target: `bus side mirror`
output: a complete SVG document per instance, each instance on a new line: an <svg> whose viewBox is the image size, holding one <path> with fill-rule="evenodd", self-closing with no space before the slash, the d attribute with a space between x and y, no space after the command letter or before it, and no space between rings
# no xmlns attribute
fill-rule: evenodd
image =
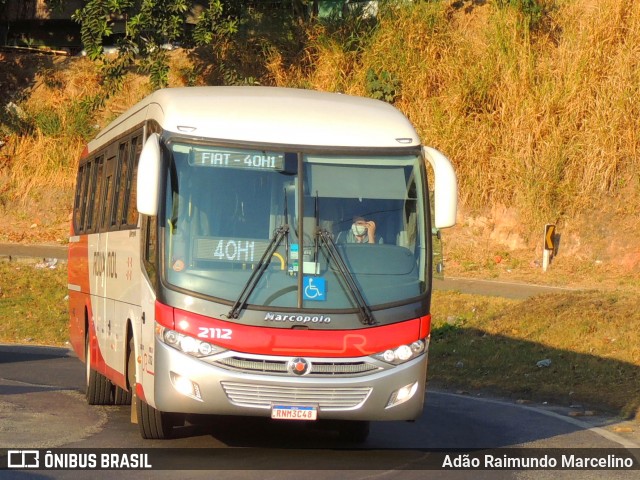
<svg viewBox="0 0 640 480"><path fill-rule="evenodd" d="M142 214L153 216L157 215L158 208L160 179L161 157L161 153L159 137L158 133L153 133L148 138L145 143L141 153L138 165L137 184L137 210Z"/></svg>
<svg viewBox="0 0 640 480"><path fill-rule="evenodd" d="M451 163L447 157L437 150L431 147L423 147L423 155L433 169L435 178L434 195L434 222L433 226L437 228L445 228L453 226L456 222L457 202L457 182L455 172Z"/></svg>

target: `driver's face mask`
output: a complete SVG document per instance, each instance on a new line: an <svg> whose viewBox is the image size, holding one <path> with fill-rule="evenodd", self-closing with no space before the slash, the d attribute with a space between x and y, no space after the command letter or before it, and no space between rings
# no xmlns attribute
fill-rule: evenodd
<svg viewBox="0 0 640 480"><path fill-rule="evenodd" d="M353 224L352 225L352 232L357 236L361 236L365 234L367 230L367 227L363 225L360 225L356 223L355 223Z"/></svg>

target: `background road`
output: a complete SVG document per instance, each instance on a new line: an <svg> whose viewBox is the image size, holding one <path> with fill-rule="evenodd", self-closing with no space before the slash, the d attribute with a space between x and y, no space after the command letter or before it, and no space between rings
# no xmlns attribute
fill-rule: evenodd
<svg viewBox="0 0 640 480"><path fill-rule="evenodd" d="M446 278L442 280L434 279L434 289L439 290L455 290L464 293L481 295L498 296L515 299L522 299L539 294L550 293L570 290L565 288L559 287L526 284L485 280L457 278ZM17 259L21 258L48 259L67 260L67 247L60 245L36 245L4 244L0 243L0 258Z"/></svg>

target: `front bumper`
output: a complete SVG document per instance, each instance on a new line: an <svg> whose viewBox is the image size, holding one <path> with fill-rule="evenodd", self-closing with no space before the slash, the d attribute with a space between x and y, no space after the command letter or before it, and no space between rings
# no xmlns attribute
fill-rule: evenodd
<svg viewBox="0 0 640 480"><path fill-rule="evenodd" d="M427 365L427 353L404 364L365 375L323 378L287 375L271 375L241 372L220 367L185 354L156 340L155 351L154 406L160 411L200 414L252 416L271 416L271 405L310 405L318 408L318 419L370 420L412 420L419 417L423 407ZM401 388L418 382L412 397L400 404L387 408L391 396ZM177 376L187 379L197 385L199 399L180 393L174 384ZM311 362L327 360L318 358L308 358Z"/></svg>

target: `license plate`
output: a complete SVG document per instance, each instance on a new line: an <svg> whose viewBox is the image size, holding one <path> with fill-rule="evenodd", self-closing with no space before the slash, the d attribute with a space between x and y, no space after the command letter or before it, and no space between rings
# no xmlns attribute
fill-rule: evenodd
<svg viewBox="0 0 640 480"><path fill-rule="evenodd" d="M279 405L272 405L271 418L281 420L317 420L317 408L313 406L301 406Z"/></svg>

